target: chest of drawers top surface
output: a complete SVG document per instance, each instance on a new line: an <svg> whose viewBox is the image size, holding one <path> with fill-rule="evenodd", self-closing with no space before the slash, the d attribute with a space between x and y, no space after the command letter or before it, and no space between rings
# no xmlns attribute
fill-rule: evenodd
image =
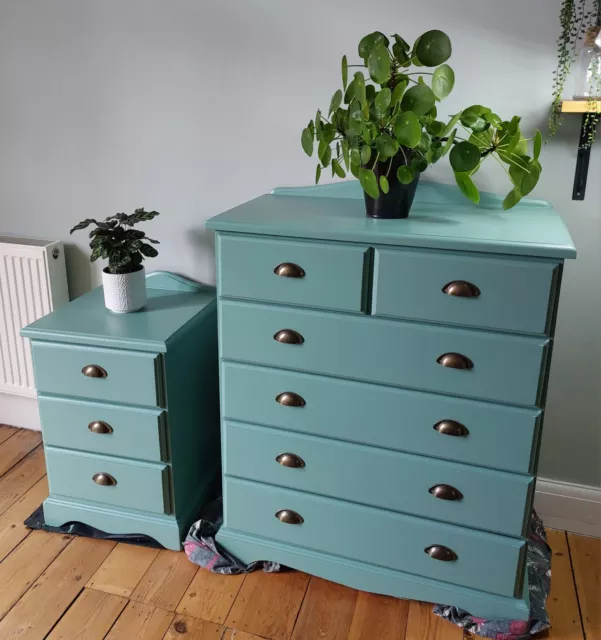
<svg viewBox="0 0 601 640"><path fill-rule="evenodd" d="M148 302L143 312L116 314L105 308L102 287L97 288L22 329L22 335L32 339L116 348L126 348L157 353L167 351L167 344L184 325L206 311L210 313L215 299L214 289L207 287L199 290L199 285L162 272L153 272L147 276L147 286Z"/></svg>
<svg viewBox="0 0 601 640"><path fill-rule="evenodd" d="M417 247L554 258L575 258L576 251L568 231L559 215L548 203L532 200L524 200L510 211L504 212L501 206L501 198L492 194L482 194L481 204L477 207L466 201L455 186L421 182L409 218L398 220L377 220L366 217L362 191L356 180L342 183L317 187L277 189L270 195L262 196L216 216L207 222L208 227L224 232L269 235L411 247Z"/></svg>

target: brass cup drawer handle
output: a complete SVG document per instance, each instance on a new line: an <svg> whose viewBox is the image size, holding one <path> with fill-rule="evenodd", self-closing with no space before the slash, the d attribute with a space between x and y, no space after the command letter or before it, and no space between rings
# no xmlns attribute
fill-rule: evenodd
<svg viewBox="0 0 601 640"><path fill-rule="evenodd" d="M88 424L88 428L92 433L97 434L110 434L113 432L113 428L107 423L103 421L94 421Z"/></svg>
<svg viewBox="0 0 601 640"><path fill-rule="evenodd" d="M281 405L289 407L304 407L306 404L305 400L299 395L293 392L284 392L276 396L276 401Z"/></svg>
<svg viewBox="0 0 601 640"><path fill-rule="evenodd" d="M477 286L469 282L461 280L449 282L441 291L447 295L455 297L472 298L479 297L481 293Z"/></svg>
<svg viewBox="0 0 601 640"><path fill-rule="evenodd" d="M284 344L302 344L304 340L303 336L299 333L293 330L289 329L284 329L277 332L274 336L274 340Z"/></svg>
<svg viewBox="0 0 601 640"><path fill-rule="evenodd" d="M444 367L465 370L472 369L474 365L470 359L463 355L458 353L450 352L442 355L437 358L437 362Z"/></svg>
<svg viewBox="0 0 601 640"><path fill-rule="evenodd" d="M429 493L436 498L449 501L458 501L463 499L463 494L459 490L454 487L450 485L443 484L433 486L429 489Z"/></svg>
<svg viewBox="0 0 601 640"><path fill-rule="evenodd" d="M299 265L292 263L282 263L275 267L274 272L277 276L288 278L302 278L305 276L305 272Z"/></svg>
<svg viewBox="0 0 601 640"><path fill-rule="evenodd" d="M445 546L441 545L432 545L424 549L425 553L429 555L433 559L447 562L452 561L456 561L458 558L457 554L449 548Z"/></svg>
<svg viewBox="0 0 601 640"><path fill-rule="evenodd" d="M106 378L108 375L107 371L98 365L92 364L83 367L81 371L83 375L92 378Z"/></svg>
<svg viewBox="0 0 601 640"><path fill-rule="evenodd" d="M302 468L306 466L304 460L295 454L291 453L283 453L278 455L275 459L280 465L291 468Z"/></svg>
<svg viewBox="0 0 601 640"><path fill-rule="evenodd" d="M296 525L301 524L305 521L296 511L284 509L276 512L275 517L283 523Z"/></svg>
<svg viewBox="0 0 601 640"><path fill-rule="evenodd" d="M446 435L458 437L465 437L470 433L466 426L454 420L442 420L432 427L441 434Z"/></svg>
<svg viewBox="0 0 601 640"><path fill-rule="evenodd" d="M102 486L113 486L117 484L117 480L114 477L107 473L96 473L92 478L95 483Z"/></svg>

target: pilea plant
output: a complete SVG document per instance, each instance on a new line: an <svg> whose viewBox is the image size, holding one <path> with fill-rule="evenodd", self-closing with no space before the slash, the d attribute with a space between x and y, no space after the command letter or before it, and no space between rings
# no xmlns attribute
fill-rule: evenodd
<svg viewBox="0 0 601 640"><path fill-rule="evenodd" d="M573 66L577 58L578 48L589 38L594 41L601 26L601 0L563 0L559 18L561 29L557 42L558 62L553 79L553 99L549 124L549 132L552 137L562 124L563 118L561 107L567 83L572 71ZM588 148L594 143L598 119L594 111L594 97L601 95L601 75L595 65L590 65L588 82L587 93L592 96L589 111L586 116L585 125L587 136L582 148Z"/></svg>
<svg viewBox="0 0 601 640"><path fill-rule="evenodd" d="M446 62L452 54L451 40L443 31L431 30L420 36L412 47L398 34L389 37L378 31L361 38L357 48L361 64L349 65L346 55L342 59L342 87L333 94L326 116L320 109L302 132L301 141L304 151L311 157L317 147L318 164L315 179L317 184L324 168L331 167L332 175L344 178L348 171L358 178L367 196L376 199L388 193L395 181L405 186L415 183L422 172L448 154L458 187L473 203L478 203L481 196L472 178L486 158L493 158L504 167L513 186L502 204L505 209L511 208L535 188L541 172L539 159L543 136L537 131L533 139L533 155L528 155L528 140L521 134L519 116L504 120L485 105L473 105L456 114L442 117L439 103L452 92L455 81L454 71ZM359 69L349 78L350 66Z"/></svg>
<svg viewBox="0 0 601 640"><path fill-rule="evenodd" d="M103 221L98 221L94 219L86 219L74 226L69 233L86 228L92 223L97 226L89 232L91 253L90 261L94 262L98 259L108 259L108 272L112 274L121 274L132 273L140 269L145 257L151 258L158 256L158 251L150 243L158 245L159 241L147 237L145 232L132 228L138 223L151 220L160 214L156 211L147 211L143 208L138 208L131 214L119 213L108 217Z"/></svg>

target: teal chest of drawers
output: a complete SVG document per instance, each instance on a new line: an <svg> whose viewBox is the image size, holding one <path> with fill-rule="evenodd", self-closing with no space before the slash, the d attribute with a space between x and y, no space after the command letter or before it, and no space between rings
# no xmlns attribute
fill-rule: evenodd
<svg viewBox="0 0 601 640"><path fill-rule="evenodd" d="M545 202L527 201L505 214L496 195L486 195L479 209L465 204L454 187L422 183L408 220L376 220L365 217L362 191L356 181L320 187L279 189L209 220L208 227L216 230L224 500L224 524L217 541L244 562L271 560L363 590L457 606L483 618L527 619L529 611L526 551L563 261L577 255L560 217Z"/></svg>
<svg viewBox="0 0 601 640"><path fill-rule="evenodd" d="M56 526L79 521L108 533L148 535L167 548L177 549L203 503L218 472L219 436L217 328L217 310L214 290L166 272L153 272L147 276L148 304L142 311L117 315L105 308L100 287L24 328L22 334L31 340L50 492L44 504L45 523Z"/></svg>

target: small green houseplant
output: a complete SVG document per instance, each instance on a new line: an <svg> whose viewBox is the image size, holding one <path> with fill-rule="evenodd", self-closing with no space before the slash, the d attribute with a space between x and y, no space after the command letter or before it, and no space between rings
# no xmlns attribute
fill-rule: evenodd
<svg viewBox="0 0 601 640"><path fill-rule="evenodd" d="M539 157L543 138L538 130L532 140L532 155L528 155L528 140L521 134L519 116L505 121L488 107L473 105L445 119L439 103L451 93L455 82L454 70L446 63L452 52L451 40L443 31L433 30L420 35L412 47L398 34L388 37L379 31L369 34L359 42L358 54L363 63L351 66L359 69L351 76L346 55L342 59L342 87L333 94L326 114L318 110L315 117L302 132L301 145L310 157L317 151L316 184L326 167L331 167L332 175L344 178L348 171L359 180L365 192L367 214L373 217L392 218L406 217L411 206L420 174L448 154L458 187L465 196L477 204L481 196L472 178L485 159L491 156L504 167L513 186L502 204L505 209L511 208L536 187L541 171Z"/></svg>
<svg viewBox="0 0 601 640"><path fill-rule="evenodd" d="M91 253L90 261L94 262L99 259L108 259L108 266L104 268L102 274L105 303L106 307L114 312L123 313L139 310L146 304L145 272L142 263L145 258L157 257L158 252L151 244L158 244L158 241L147 237L145 232L132 228L139 223L151 220L160 214L156 211L146 211L140 207L132 214L118 213L101 221L86 219L74 226L69 233L86 228L91 224L97 226L89 232Z"/></svg>

